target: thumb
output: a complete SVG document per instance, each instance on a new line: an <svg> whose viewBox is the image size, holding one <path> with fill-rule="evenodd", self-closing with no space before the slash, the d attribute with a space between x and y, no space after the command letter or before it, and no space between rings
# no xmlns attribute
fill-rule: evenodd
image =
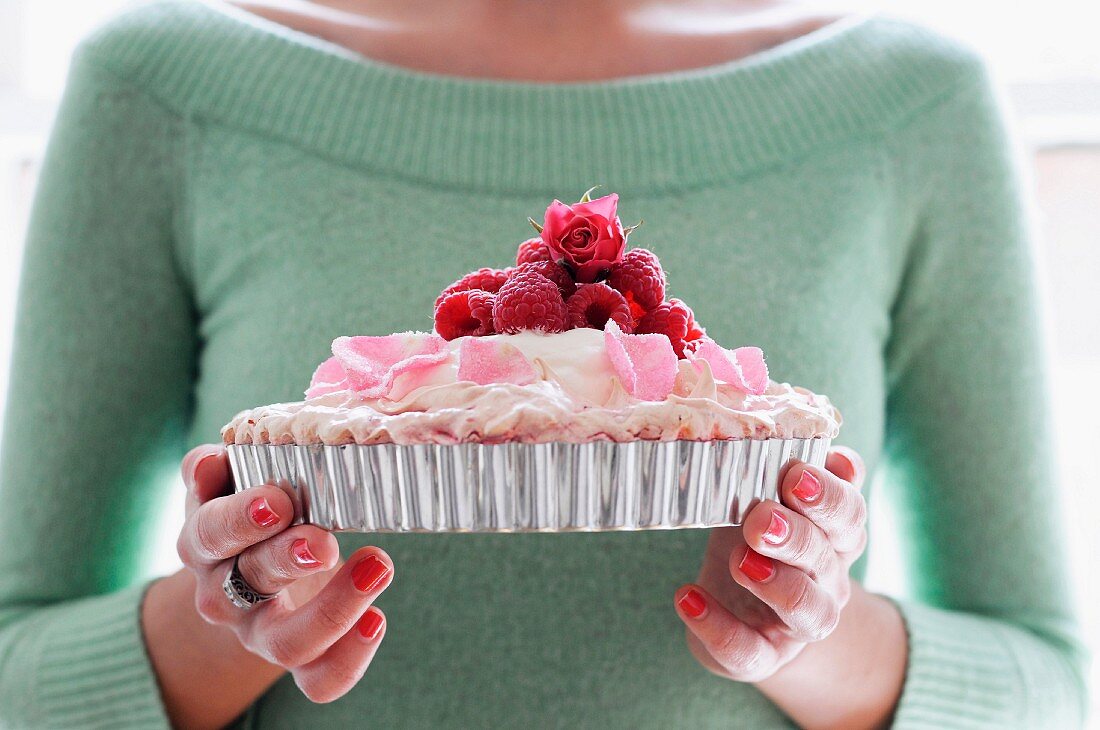
<svg viewBox="0 0 1100 730"><path fill-rule="evenodd" d="M187 500L188 514L199 505L212 499L232 493L233 489L229 464L224 447L218 444L203 444L189 451L181 463L181 473L188 493Z"/></svg>

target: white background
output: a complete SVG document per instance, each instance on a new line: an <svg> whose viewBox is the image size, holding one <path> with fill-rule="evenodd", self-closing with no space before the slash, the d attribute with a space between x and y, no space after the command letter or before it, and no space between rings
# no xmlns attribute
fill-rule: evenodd
<svg viewBox="0 0 1100 730"><path fill-rule="evenodd" d="M1061 457L1068 494L1061 538L1070 548L1078 602L1093 647L1100 636L1098 573L1093 564L1100 552L1097 464L1094 455L1100 440L1100 390L1095 386L1100 369L1100 45L1097 39L1100 21L1080 0L1010 3L902 0L891 4L891 12L906 15L960 37L983 50L1008 88L1018 130L1026 145L1041 217L1046 286L1057 399L1053 423L1061 437ZM37 164L74 44L93 26L125 4L119 0L84 0L78 3L55 0L0 0L0 406L5 393L20 249ZM872 588L894 593L904 592L904 582L890 537L892 521L887 493L874 507L876 549L868 582ZM155 574L177 569L174 542L182 517L182 499L163 518L162 543L149 561ZM1093 706L1100 705L1100 661L1092 673ZM848 4L858 9L873 9L875 2L857 0ZM1100 713L1094 712L1092 727L1100 728Z"/></svg>

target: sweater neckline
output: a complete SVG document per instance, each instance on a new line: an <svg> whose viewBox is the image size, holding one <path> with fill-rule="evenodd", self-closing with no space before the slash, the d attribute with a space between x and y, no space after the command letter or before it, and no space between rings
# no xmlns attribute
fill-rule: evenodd
<svg viewBox="0 0 1100 730"><path fill-rule="evenodd" d="M503 93L512 93L532 89L555 89L568 92L600 87L607 89L626 86L642 86L675 83L689 83L701 77L735 73L742 67L771 62L772 57L798 53L801 47L829 41L831 36L843 35L879 15L874 11L854 12L804 34L747 56L693 68L664 72L633 75L593 81L559 82L545 82L459 76L426 71L391 63L359 53L337 43L306 33L238 8L224 0L208 0L208 6L235 21L248 26L259 34L272 35L293 44L345 59L350 63L361 66L369 73L400 77L413 84L432 83L452 86L461 93L473 87L487 86Z"/></svg>
<svg viewBox="0 0 1100 730"><path fill-rule="evenodd" d="M916 71L907 70L905 54L890 53L888 37L913 29L874 13L850 15L754 55L705 67L598 81L542 82L449 76L388 64L215 0L166 0L153 27L116 53L147 88L194 116L241 127L313 150L338 163L367 167L378 174L471 191L569 198L594 185L638 194L684 190L751 174L830 140L858 132L898 112L897 100L927 84Z"/></svg>

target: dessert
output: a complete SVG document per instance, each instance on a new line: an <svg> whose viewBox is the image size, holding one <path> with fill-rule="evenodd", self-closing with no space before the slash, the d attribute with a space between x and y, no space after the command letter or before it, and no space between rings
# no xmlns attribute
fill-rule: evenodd
<svg viewBox="0 0 1100 730"><path fill-rule="evenodd" d="M577 204L551 203L541 224L531 221L540 235L520 243L513 267L472 271L445 288L435 301L434 331L335 338L331 356L317 367L303 400L244 410L222 429L239 489L269 480L284 481L301 500L302 518L337 529L406 530L608 529L736 524L753 501L773 494L780 467L793 457L820 464L842 418L826 397L770 379L762 351L751 346L728 349L709 338L686 303L667 296L668 285L657 256L645 249L626 246L633 227L623 227L616 213L617 195L591 199L589 190Z"/></svg>
<svg viewBox="0 0 1100 730"><path fill-rule="evenodd" d="M357 342L353 337L333 345L339 354L320 369L305 401L265 406L239 413L223 432L228 444L417 444L582 442L587 441L758 439L832 437L839 421L827 400L806 390L772 381L741 386L717 378L737 379L736 361L726 353L704 352L708 358L673 360L657 369L614 364L609 349L630 353L618 340L625 336L612 319L605 329L578 328L555 334L526 331L510 335L466 336L449 342L425 333L409 333ZM378 350L391 349L400 360L371 369L362 363ZM344 382L343 366L351 369L356 385Z"/></svg>

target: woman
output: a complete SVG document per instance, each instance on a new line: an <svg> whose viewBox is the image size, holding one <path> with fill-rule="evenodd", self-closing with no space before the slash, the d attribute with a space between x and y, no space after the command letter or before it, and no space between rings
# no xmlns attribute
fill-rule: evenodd
<svg viewBox="0 0 1100 730"><path fill-rule="evenodd" d="M1000 110L982 65L966 50L918 27L877 17L823 17L781 3L485 2L449 5L346 1L343 7L162 3L125 15L81 45L53 136L30 228L4 443L0 561L0 719L8 726L346 726L713 726L774 727L1075 726L1083 718L1082 651L1065 589L1054 473L1045 440L1046 401L1026 217ZM778 502L757 505L741 530L559 535L333 535L307 525L289 528L290 505L276 488L232 496L221 448L201 445L182 461L190 507L178 544L184 570L152 582L141 571L164 495L153 486L188 444L216 441L219 426L241 407L293 398L334 335L426 328L433 296L459 272L507 257L524 232L514 222L598 183L623 195L625 220L645 211L644 243L663 258L674 294L689 302L717 340L761 345L778 377L829 394L845 414L843 442L823 468L791 467ZM862 589L866 474L881 471L899 486L916 597L895 602ZM236 554L247 582L279 598L248 611L233 606L219 588Z"/></svg>

